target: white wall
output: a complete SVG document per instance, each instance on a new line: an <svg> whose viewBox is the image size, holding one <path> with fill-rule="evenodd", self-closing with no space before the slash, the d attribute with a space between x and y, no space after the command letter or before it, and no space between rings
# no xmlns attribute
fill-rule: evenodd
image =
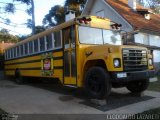
<svg viewBox="0 0 160 120"><path fill-rule="evenodd" d="M141 32L135 35L135 42L137 43L146 44L144 45L149 45L153 46L160 47L160 36L150 34L146 33L143 33ZM159 63L160 61L160 51L158 50L154 50L153 54L154 56L154 61L155 63ZM159 69L160 67L158 68L156 69Z"/></svg>
<svg viewBox="0 0 160 120"><path fill-rule="evenodd" d="M139 32L141 33L136 34L135 37L135 42L137 43L146 44L144 45L149 45L153 46L160 47L160 36L146 33Z"/></svg>
<svg viewBox="0 0 160 120"><path fill-rule="evenodd" d="M160 50L154 50L153 55L154 53L154 62L160 62Z"/></svg>

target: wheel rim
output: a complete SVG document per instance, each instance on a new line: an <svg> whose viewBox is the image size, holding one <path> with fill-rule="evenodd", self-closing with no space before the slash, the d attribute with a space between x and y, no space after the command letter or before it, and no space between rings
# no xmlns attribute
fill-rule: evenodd
<svg viewBox="0 0 160 120"><path fill-rule="evenodd" d="M99 78L99 76L94 73L93 73L89 76L88 85L89 88L93 93L98 94L101 92L102 88L102 84Z"/></svg>

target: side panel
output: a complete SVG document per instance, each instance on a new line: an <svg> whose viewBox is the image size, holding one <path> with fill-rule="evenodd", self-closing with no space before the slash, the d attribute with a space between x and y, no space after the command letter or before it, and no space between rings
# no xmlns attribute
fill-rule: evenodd
<svg viewBox="0 0 160 120"><path fill-rule="evenodd" d="M25 57L17 59L16 59L5 61L5 74L8 75L14 76L15 74L15 70L18 69L20 70L20 74L23 76L34 77L44 77L59 78L61 81L62 83L63 77L63 50L61 49L58 50L44 53L42 53L37 55ZM42 74L43 70L43 66L42 62L43 58L42 56L45 54L49 54L50 53L53 57L52 56L53 61L52 64L53 68L53 72L51 76L47 75L44 75Z"/></svg>

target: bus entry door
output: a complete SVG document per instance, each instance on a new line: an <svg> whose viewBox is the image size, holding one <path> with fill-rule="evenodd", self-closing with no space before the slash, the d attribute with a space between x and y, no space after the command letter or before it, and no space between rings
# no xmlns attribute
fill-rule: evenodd
<svg viewBox="0 0 160 120"><path fill-rule="evenodd" d="M75 30L74 26L72 26L65 28L63 31L63 37L64 41L63 39L64 43L63 41L64 47L64 84L67 85L75 85L76 87L77 83L77 70L76 63L77 65L76 58L76 44L75 39L76 41L75 37L76 39L75 34Z"/></svg>

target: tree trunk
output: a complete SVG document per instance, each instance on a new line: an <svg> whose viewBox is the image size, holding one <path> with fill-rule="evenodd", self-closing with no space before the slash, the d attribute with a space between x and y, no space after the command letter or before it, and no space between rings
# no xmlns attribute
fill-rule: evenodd
<svg viewBox="0 0 160 120"><path fill-rule="evenodd" d="M35 19L34 8L35 8L34 4L34 0L31 0L32 12L32 34L35 34Z"/></svg>

